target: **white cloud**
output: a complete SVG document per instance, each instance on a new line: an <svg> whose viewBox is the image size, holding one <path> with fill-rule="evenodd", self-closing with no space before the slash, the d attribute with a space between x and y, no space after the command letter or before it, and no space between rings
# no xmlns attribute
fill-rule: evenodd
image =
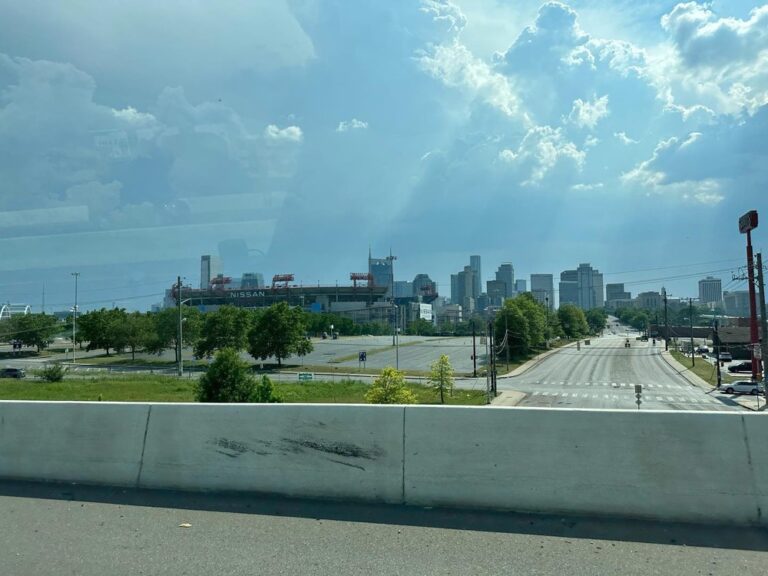
<svg viewBox="0 0 768 576"><path fill-rule="evenodd" d="M450 44L433 46L429 50L422 53L417 59L423 70L448 86L461 88L470 95L499 110L507 116L513 117L521 115L519 100L510 82L504 75L494 71L487 63L476 57L462 44L455 40Z"/></svg>
<svg viewBox="0 0 768 576"><path fill-rule="evenodd" d="M594 129L598 122L609 114L608 103L608 94L590 101L585 101L579 98L574 101L572 110L568 117L569 121L581 128Z"/></svg>
<svg viewBox="0 0 768 576"><path fill-rule="evenodd" d="M585 152L578 149L576 145L565 138L560 128L553 128L549 126L537 126L527 131L517 150L504 149L499 152L499 160L517 166L521 171L525 180L521 183L525 185L538 184L558 167L570 173L577 172L582 168L586 156Z"/></svg>
<svg viewBox="0 0 768 576"><path fill-rule="evenodd" d="M584 183L580 183L576 184L571 187L572 190L577 192L586 191L598 190L604 188L604 185L601 181L596 183L588 184Z"/></svg>
<svg viewBox="0 0 768 576"><path fill-rule="evenodd" d="M300 127L293 125L283 128L279 128L277 125L271 124L265 128L264 135L267 140L277 142L301 142L303 139L303 133Z"/></svg>
<svg viewBox="0 0 768 576"><path fill-rule="evenodd" d="M746 109L751 113L768 101L768 5L754 8L747 19L720 17L713 12L709 3L685 2L677 5L660 19L663 29L670 35L671 50L659 63L657 74L660 83L671 86L670 102L683 105L704 105L719 112L736 113Z"/></svg>
<svg viewBox="0 0 768 576"><path fill-rule="evenodd" d="M623 131L620 132L614 132L614 136L625 145L636 144L639 142L631 138Z"/></svg>
<svg viewBox="0 0 768 576"><path fill-rule="evenodd" d="M448 0L421 0L420 11L430 15L434 21L445 24L448 32L458 32L462 30L466 24L467 20L460 8Z"/></svg>
<svg viewBox="0 0 768 576"><path fill-rule="evenodd" d="M364 121L359 120L353 117L350 121L340 121L336 129L336 132L346 132L352 130L368 129L368 123Z"/></svg>

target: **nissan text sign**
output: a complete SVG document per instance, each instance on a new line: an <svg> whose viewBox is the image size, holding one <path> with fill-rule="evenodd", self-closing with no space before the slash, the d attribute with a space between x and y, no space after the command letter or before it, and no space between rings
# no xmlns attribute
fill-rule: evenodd
<svg viewBox="0 0 768 576"><path fill-rule="evenodd" d="M753 210L740 217L739 222L739 227L740 233L746 233L758 227L758 215L757 211Z"/></svg>

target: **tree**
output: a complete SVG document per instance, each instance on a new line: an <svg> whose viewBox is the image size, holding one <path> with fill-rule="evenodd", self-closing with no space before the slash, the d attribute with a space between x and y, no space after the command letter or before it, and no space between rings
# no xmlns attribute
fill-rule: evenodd
<svg viewBox="0 0 768 576"><path fill-rule="evenodd" d="M433 335L435 331L434 326L430 321L420 318L412 322L411 322L406 331L407 335L418 335L429 336Z"/></svg>
<svg viewBox="0 0 768 576"><path fill-rule="evenodd" d="M215 351L225 348L230 348L240 351L245 350L248 344L248 332L251 326L252 316L248 310L227 305L213 312L206 313L203 318L200 338L195 344L194 348L196 357L200 358L212 356Z"/></svg>
<svg viewBox="0 0 768 576"><path fill-rule="evenodd" d="M441 404L445 404L444 395L447 390L452 395L454 383L454 371L447 355L444 354L431 365L431 372L428 380L434 389L439 392L440 396Z"/></svg>
<svg viewBox="0 0 768 576"><path fill-rule="evenodd" d="M61 330L62 326L54 316L41 313L39 314L29 314L12 316L9 322L7 336L11 339L19 340L24 346L35 346L38 353L49 346L53 341L54 336Z"/></svg>
<svg viewBox="0 0 768 576"><path fill-rule="evenodd" d="M494 327L494 332L495 344L498 348L504 340L506 330L508 332L506 344L509 348L511 355L517 357L526 355L531 349L531 335L529 327L529 321L520 308L519 303L515 299L506 299L502 308L496 316ZM506 354L505 349L501 349L499 353Z"/></svg>
<svg viewBox="0 0 768 576"><path fill-rule="evenodd" d="M175 362L179 361L178 339L179 319L178 307L164 309L152 316L154 327L154 335L147 343L147 351L154 353L159 353L168 348L173 348L175 352ZM194 345L200 337L202 324L201 314L197 308L182 305L182 343L187 346Z"/></svg>
<svg viewBox="0 0 768 576"><path fill-rule="evenodd" d="M111 349L120 350L126 347L128 315L124 309L103 309L91 311L78 317L77 322L78 333L87 344L86 350L104 349L109 357Z"/></svg>
<svg viewBox="0 0 768 576"><path fill-rule="evenodd" d="M280 302L270 306L259 316L248 334L249 352L254 358L265 360L273 355L277 360L278 366L282 366L282 360L288 358L294 354L302 356L312 351L313 345L306 335L307 330L303 311L299 308L290 308L286 302Z"/></svg>
<svg viewBox="0 0 768 576"><path fill-rule="evenodd" d="M132 360L135 360L135 353L137 349L147 347L154 336L154 327L151 316L138 312L133 312L126 317L124 325L122 329L123 333L122 337L125 345L131 350Z"/></svg>
<svg viewBox="0 0 768 576"><path fill-rule="evenodd" d="M365 395L365 399L368 403L377 404L412 404L417 402L413 392L406 387L403 373L391 367L386 367L382 372L379 377L376 378L368 391Z"/></svg>
<svg viewBox="0 0 768 576"><path fill-rule="evenodd" d="M579 308L571 304L563 304L558 310L557 314L559 322L565 336L569 338L579 338L587 334L589 329L584 312Z"/></svg>
<svg viewBox="0 0 768 576"><path fill-rule="evenodd" d="M196 397L199 402L230 403L240 403L253 401L256 391L256 382L250 371L249 365L240 358L236 350L229 348L225 348L216 353L214 360L198 381L196 389Z"/></svg>
<svg viewBox="0 0 768 576"><path fill-rule="evenodd" d="M588 310L585 316L590 330L593 334L597 334L604 329L607 321L607 313L601 308L595 308Z"/></svg>

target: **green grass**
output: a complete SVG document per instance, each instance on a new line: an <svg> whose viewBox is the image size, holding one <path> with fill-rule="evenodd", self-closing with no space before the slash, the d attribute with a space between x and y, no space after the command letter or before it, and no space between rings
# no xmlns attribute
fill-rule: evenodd
<svg viewBox="0 0 768 576"><path fill-rule="evenodd" d="M0 380L0 400L99 401L156 402L194 402L195 380L165 376L143 375L129 375L131 376L74 378L70 377L59 383L50 383L34 380ZM274 382L275 389L285 403L365 403L364 395L368 388L363 382L352 380L343 380L335 382L322 381L302 382ZM446 404L469 405L481 405L485 403L485 391L455 390L453 396L446 398ZM420 404L439 404L439 395L428 387L414 384L409 386Z"/></svg>
<svg viewBox="0 0 768 576"><path fill-rule="evenodd" d="M713 387L717 387L717 375L715 366L709 363L702 358L698 358L693 367L691 358L677 351L670 350L672 357L685 368L690 370L696 375ZM731 382L740 378L731 376L724 367L721 371L722 382Z"/></svg>
<svg viewBox="0 0 768 576"><path fill-rule="evenodd" d="M0 380L0 399L74 401L98 401L100 396L103 401L114 401L189 402L194 400L194 380L146 375L132 375L123 377L66 378L63 382L54 383L32 380Z"/></svg>
<svg viewBox="0 0 768 576"><path fill-rule="evenodd" d="M77 359L77 364L101 366L101 365L124 366L139 366L156 367L160 368L165 367L175 367L178 363L174 360L165 360L158 358L146 358L138 357L134 360L130 357L126 357L113 354L109 356L103 355L85 357ZM183 363L185 367L192 367L207 366L208 362L204 360L187 359L185 358Z"/></svg>

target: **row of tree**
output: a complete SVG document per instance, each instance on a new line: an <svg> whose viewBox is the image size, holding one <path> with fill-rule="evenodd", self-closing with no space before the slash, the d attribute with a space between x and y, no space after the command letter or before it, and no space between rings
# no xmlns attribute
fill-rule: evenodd
<svg viewBox="0 0 768 576"><path fill-rule="evenodd" d="M537 350L544 348L547 342L557 337L576 339L592 334L599 334L605 326L608 316L603 309L593 309L586 312L571 304L563 304L555 314L550 314L544 304L535 300L531 294L525 293L511 299L506 299L494 322L494 337L499 355L505 355L508 347L511 357L524 357Z"/></svg>

